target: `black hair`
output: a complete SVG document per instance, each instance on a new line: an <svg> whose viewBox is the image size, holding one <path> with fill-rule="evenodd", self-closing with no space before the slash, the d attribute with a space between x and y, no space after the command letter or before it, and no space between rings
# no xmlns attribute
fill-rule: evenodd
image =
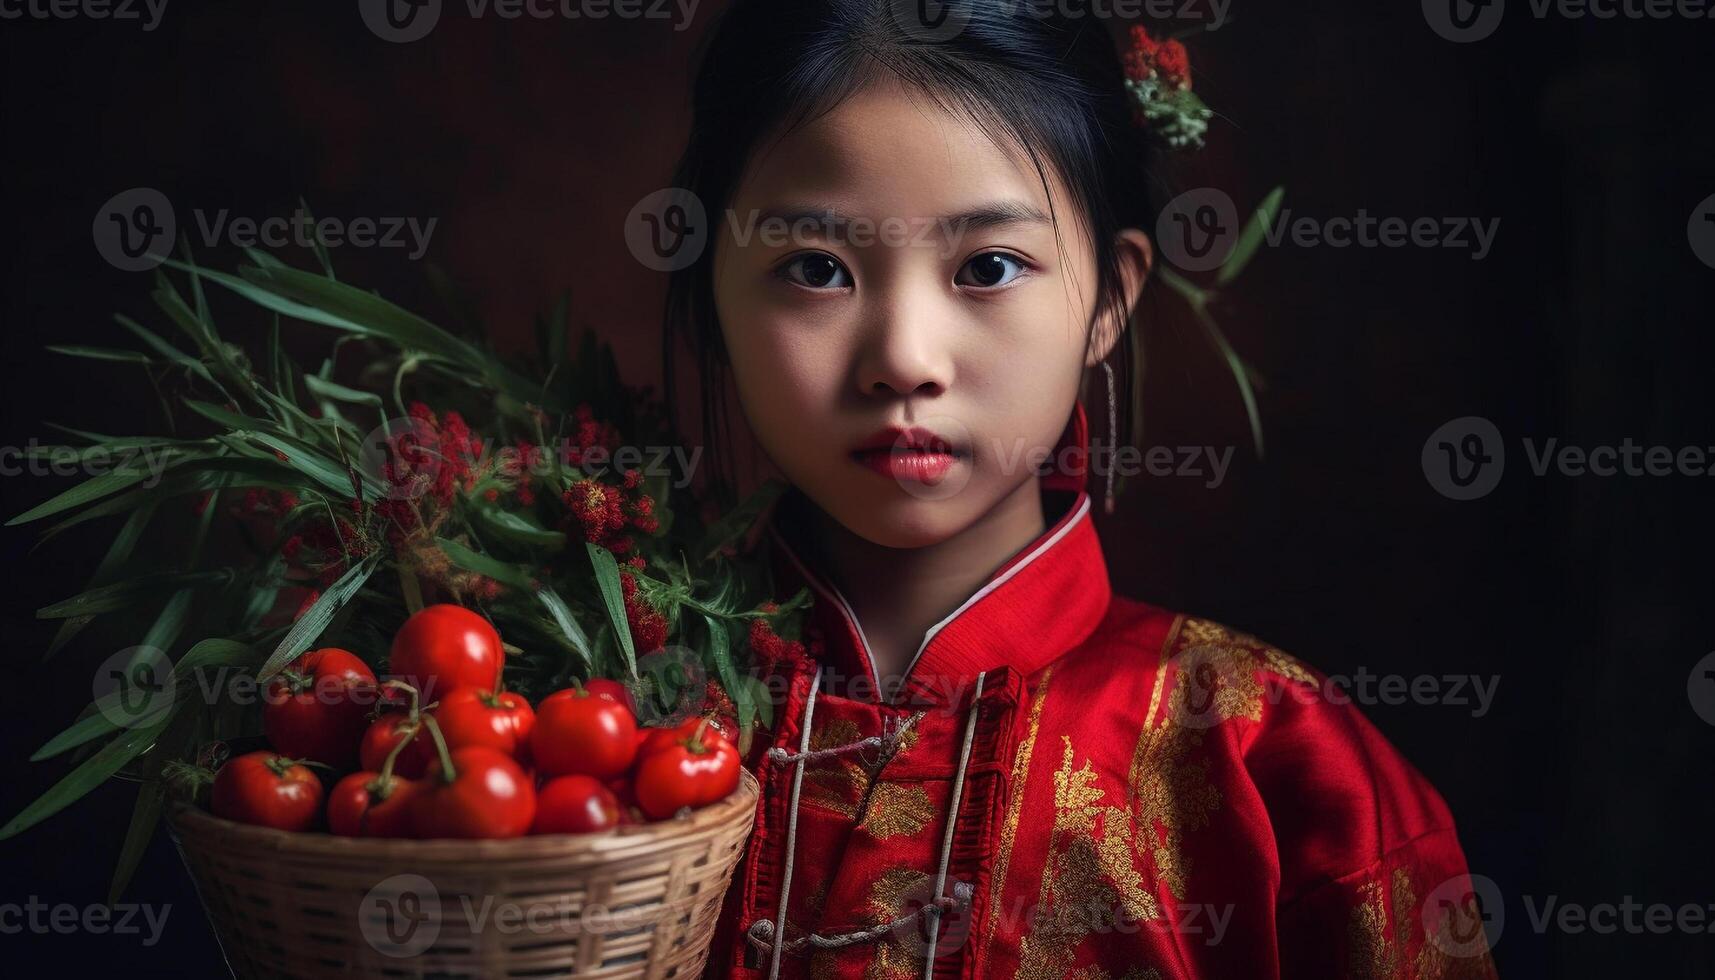
<svg viewBox="0 0 1715 980"><path fill-rule="evenodd" d="M1062 178L1093 240L1098 270L1096 316L1106 310L1124 320L1126 313L1115 235L1122 228L1152 229L1160 207L1155 174L1157 147L1134 121L1114 36L1096 16L1072 17L1017 0L945 0L939 28L916 21L916 0L734 0L705 36L694 83L690 136L672 183L702 202L711 230L721 219L749 161L764 141L777 138L832 109L870 83L892 76L947 111L965 115L998 144L1016 146L1028 156L1047 188L1049 167ZM674 343L682 333L698 365L704 442L711 459L711 490L718 499L731 491L721 447L731 445L724 386L729 360L713 302L713 233L694 262L670 275L663 338L663 380L668 422L678 428ZM1119 432L1105 434L1119 446L1131 442L1135 330L1124 329L1115 348ZM1105 406L1091 413L1093 425L1105 426Z"/></svg>

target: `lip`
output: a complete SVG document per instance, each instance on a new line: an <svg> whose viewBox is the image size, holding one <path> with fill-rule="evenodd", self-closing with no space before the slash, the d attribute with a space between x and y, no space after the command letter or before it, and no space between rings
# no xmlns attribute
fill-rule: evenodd
<svg viewBox="0 0 1715 980"><path fill-rule="evenodd" d="M854 454L869 451L898 449L903 450L925 451L955 455L965 455L951 441L924 427L888 426L867 438L854 449Z"/></svg>
<svg viewBox="0 0 1715 980"><path fill-rule="evenodd" d="M967 455L949 440L926 428L891 426L876 433L859 445L851 454L855 461L877 473L898 481L910 481L930 485L940 483L952 468Z"/></svg>

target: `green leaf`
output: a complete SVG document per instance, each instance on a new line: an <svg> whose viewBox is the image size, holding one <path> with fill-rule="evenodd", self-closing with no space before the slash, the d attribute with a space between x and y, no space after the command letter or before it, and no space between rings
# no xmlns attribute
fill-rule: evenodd
<svg viewBox="0 0 1715 980"><path fill-rule="evenodd" d="M262 433L253 433L251 438L286 456L286 463L329 489L339 496L350 497L355 491L352 474L356 476L368 498L379 497L384 489L375 477L359 468L347 468L314 451L281 437Z"/></svg>
<svg viewBox="0 0 1715 980"><path fill-rule="evenodd" d="M52 352L70 356L96 360L149 365L157 363L154 359L141 352L123 349L78 345L47 345L45 349Z"/></svg>
<svg viewBox="0 0 1715 980"><path fill-rule="evenodd" d="M198 684L185 685L187 680L194 681L194 672L206 667L247 665L256 659L256 652L248 645L234 640L210 638L197 643L172 667L175 700L190 697L192 692L198 692ZM29 758L33 763L45 760L121 728L108 717L117 713L112 709L120 706L120 693L110 692L91 704L89 712L48 741Z"/></svg>
<svg viewBox="0 0 1715 980"><path fill-rule="evenodd" d="M381 408L382 398L377 394L347 387L315 375L306 373L303 377L307 391L319 398Z"/></svg>
<svg viewBox="0 0 1715 980"><path fill-rule="evenodd" d="M1284 187L1277 186L1269 192L1241 231L1232 251L1217 272L1216 281L1217 285L1226 285L1235 280L1252 259L1264 240L1277 215L1284 196Z"/></svg>
<svg viewBox="0 0 1715 980"><path fill-rule="evenodd" d="M638 679L636 655L624 606L623 593L616 559L609 550L593 542L585 542L612 629L623 656L630 677L634 680Z"/></svg>
<svg viewBox="0 0 1715 980"><path fill-rule="evenodd" d="M156 573L96 588L37 610L37 617L43 619L57 619L93 615L126 608L145 596L167 589L231 581L233 576L230 570L221 569L171 573Z"/></svg>
<svg viewBox="0 0 1715 980"><path fill-rule="evenodd" d="M0 829L0 840L8 839L51 816L82 797L152 745L170 721L170 715L160 721L127 730L105 745L18 814Z"/></svg>
<svg viewBox="0 0 1715 980"><path fill-rule="evenodd" d="M544 584L535 594L581 659L585 678L594 676L596 669L596 659L594 650L587 635L562 597L549 585Z"/></svg>
<svg viewBox="0 0 1715 980"><path fill-rule="evenodd" d="M436 543L454 564L469 571L475 572L511 586L534 592L538 584L527 569L492 558L451 539L437 538Z"/></svg>
<svg viewBox="0 0 1715 980"><path fill-rule="evenodd" d="M269 656L258 674L258 681L267 681L299 655L306 651L322 634L342 606L359 591L378 566L379 558L372 556L356 564L324 592L298 619Z"/></svg>
<svg viewBox="0 0 1715 980"><path fill-rule="evenodd" d="M507 511L496 507L476 506L471 509L484 530L505 541L525 547L558 551L564 548L567 536L561 531L546 529L538 522L521 513Z"/></svg>
<svg viewBox="0 0 1715 980"><path fill-rule="evenodd" d="M47 501L7 521L7 527L27 523L87 504L133 486L157 475L148 468L126 467L93 477L59 494Z"/></svg>
<svg viewBox="0 0 1715 980"><path fill-rule="evenodd" d="M158 502L150 500L144 502L130 514L91 577L88 588L94 588L111 583L119 569L126 563L158 507ZM44 655L44 661L51 658L95 619L93 615L73 617L62 623Z"/></svg>

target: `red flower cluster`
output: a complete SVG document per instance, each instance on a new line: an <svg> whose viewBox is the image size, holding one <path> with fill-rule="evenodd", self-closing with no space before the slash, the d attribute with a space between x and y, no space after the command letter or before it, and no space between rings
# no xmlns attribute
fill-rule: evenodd
<svg viewBox="0 0 1715 980"><path fill-rule="evenodd" d="M791 641L783 639L774 632L772 625L766 618L759 617L751 621L749 629L749 644L758 661L765 664L777 662L783 659L794 659L806 657L806 650L804 644L798 641ZM777 607L773 602L763 604L762 609L769 611Z"/></svg>
<svg viewBox="0 0 1715 980"><path fill-rule="evenodd" d="M389 453L384 465L384 476L396 491L389 496L407 499L426 496L442 507L450 505L456 490L471 490L476 478L475 466L483 451L483 441L473 434L459 413L450 410L440 417L422 402L410 406L410 424L390 438L388 445Z"/></svg>
<svg viewBox="0 0 1715 980"><path fill-rule="evenodd" d="M1130 80L1143 81L1159 75L1165 82L1178 88L1189 89L1191 85L1188 53L1181 42L1172 39L1156 40L1142 25L1133 25L1130 30L1132 46L1123 56L1125 74Z"/></svg>
<svg viewBox="0 0 1715 980"><path fill-rule="evenodd" d="M666 618L649 603L646 597L641 595L634 574L621 571L620 576L622 595L629 628L636 652L640 654L651 652L664 647L667 638L668 626Z"/></svg>
<svg viewBox="0 0 1715 980"><path fill-rule="evenodd" d="M565 522L568 532L580 533L585 540L602 545L617 555L627 555L635 545L627 531L633 529L653 534L660 526L654 512L655 500L641 490L641 474L636 469L626 472L623 487L616 487L591 478L576 481L562 496L569 513Z"/></svg>

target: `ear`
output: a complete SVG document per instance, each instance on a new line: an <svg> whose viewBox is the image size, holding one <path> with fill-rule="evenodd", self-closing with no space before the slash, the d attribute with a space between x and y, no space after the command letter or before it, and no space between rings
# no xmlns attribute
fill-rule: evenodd
<svg viewBox="0 0 1715 980"><path fill-rule="evenodd" d="M1116 249L1122 283L1122 295L1125 314L1123 320L1104 310L1096 324L1097 334L1090 346L1086 367L1095 367L1109 355L1125 330L1153 266L1153 247L1147 235L1137 228L1125 228L1116 235Z"/></svg>

